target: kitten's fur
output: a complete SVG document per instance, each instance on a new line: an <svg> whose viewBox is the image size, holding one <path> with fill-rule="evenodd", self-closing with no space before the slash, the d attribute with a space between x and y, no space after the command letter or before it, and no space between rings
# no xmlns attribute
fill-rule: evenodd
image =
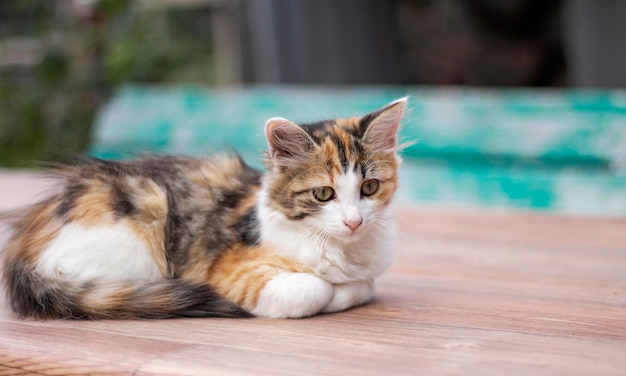
<svg viewBox="0 0 626 376"><path fill-rule="evenodd" d="M243 317L253 315L272 317L305 317L321 312L335 312L368 302L373 296L373 281L389 265L395 231L388 207L397 186L397 134L406 100L402 99L361 118L339 119L299 126L282 118L269 119L265 128L269 148L264 176L236 157L207 158L149 157L127 162L87 159L61 171L63 191L23 211L14 223L14 233L5 247L3 277L9 304L17 316L33 318L157 318L183 316Z"/></svg>

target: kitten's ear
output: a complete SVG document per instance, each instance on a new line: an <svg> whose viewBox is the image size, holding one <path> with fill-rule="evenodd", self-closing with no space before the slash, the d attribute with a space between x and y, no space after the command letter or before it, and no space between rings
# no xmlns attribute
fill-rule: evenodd
<svg viewBox="0 0 626 376"><path fill-rule="evenodd" d="M270 118L265 125L265 133L268 144L270 156L273 161L295 159L300 159L308 154L314 147L314 142L304 129L290 121L282 118Z"/></svg>
<svg viewBox="0 0 626 376"><path fill-rule="evenodd" d="M408 98L408 96L395 101L376 111L364 116L361 120L361 126L366 128L363 137L365 143L375 150L383 150L396 151L398 144L398 133L400 124Z"/></svg>

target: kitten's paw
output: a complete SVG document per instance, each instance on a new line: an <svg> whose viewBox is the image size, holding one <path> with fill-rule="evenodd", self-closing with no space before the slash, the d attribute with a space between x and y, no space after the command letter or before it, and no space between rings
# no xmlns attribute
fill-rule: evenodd
<svg viewBox="0 0 626 376"><path fill-rule="evenodd" d="M256 306L252 311L253 315L275 318L297 318L310 316L317 313L330 302L333 295L333 286L329 283L318 277L312 274L306 273L281 273L268 282L259 294Z"/></svg>
<svg viewBox="0 0 626 376"><path fill-rule="evenodd" d="M374 293L374 288L373 281L358 281L347 283L334 285L334 293L331 301L322 310L322 312L326 313L342 311L355 306L363 304L371 300Z"/></svg>

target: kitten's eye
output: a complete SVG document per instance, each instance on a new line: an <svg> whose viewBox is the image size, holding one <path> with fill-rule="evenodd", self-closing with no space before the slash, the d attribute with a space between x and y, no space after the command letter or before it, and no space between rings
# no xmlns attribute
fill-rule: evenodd
<svg viewBox="0 0 626 376"><path fill-rule="evenodd" d="M361 193L365 196L370 196L374 194L378 191L379 187L379 181L375 179L371 179L364 182L361 187Z"/></svg>
<svg viewBox="0 0 626 376"><path fill-rule="evenodd" d="M318 187L313 189L312 192L313 196L319 201L324 202L328 201L334 198L335 194L334 189L328 186L324 186L322 187Z"/></svg>

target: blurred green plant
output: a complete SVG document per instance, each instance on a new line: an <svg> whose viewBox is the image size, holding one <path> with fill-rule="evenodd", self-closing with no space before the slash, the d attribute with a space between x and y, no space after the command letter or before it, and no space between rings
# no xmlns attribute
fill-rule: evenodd
<svg viewBox="0 0 626 376"><path fill-rule="evenodd" d="M97 109L108 97L112 90L126 82L211 84L215 82L213 58L211 53L209 16L208 9L171 8L165 7L148 10L140 10L132 0L93 0L87 13L80 13L67 5L86 2L39 0L15 0L0 5L0 45L0 55L12 53L3 42L25 37L36 42L35 62L28 66L0 65L0 166L33 167L44 161L62 160L82 152L88 146L91 129Z"/></svg>

